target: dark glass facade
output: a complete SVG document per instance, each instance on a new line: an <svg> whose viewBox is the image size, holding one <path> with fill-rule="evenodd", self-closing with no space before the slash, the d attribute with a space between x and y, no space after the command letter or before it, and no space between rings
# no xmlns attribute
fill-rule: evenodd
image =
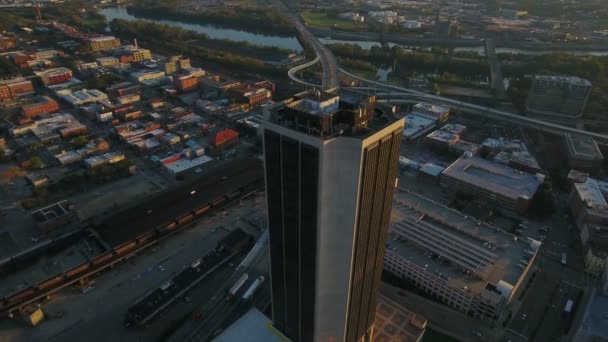
<svg viewBox="0 0 608 342"><path fill-rule="evenodd" d="M313 340L314 326L314 311L316 275L315 270L316 259L317 215L317 201L319 154L317 149L285 136L266 130L264 134L265 143L266 177L271 264L271 278L273 309L273 320L276 328L294 342Z"/></svg>
<svg viewBox="0 0 608 342"><path fill-rule="evenodd" d="M365 148L363 155L363 161L362 174L360 178L360 188L359 209L357 221L357 229L355 233L355 246L348 312L347 333L346 342L356 342L369 333L374 321L375 315L377 294L381 280L386 238L389 226L399 153L400 142L402 131L400 129L384 137L379 141Z"/></svg>

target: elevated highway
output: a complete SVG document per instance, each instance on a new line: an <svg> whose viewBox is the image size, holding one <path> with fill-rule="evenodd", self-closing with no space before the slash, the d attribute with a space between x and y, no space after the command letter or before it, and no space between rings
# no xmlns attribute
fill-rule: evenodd
<svg viewBox="0 0 608 342"><path fill-rule="evenodd" d="M501 120L526 127L537 129L547 132L556 134L565 133L572 133L591 137L600 142L608 143L608 134L599 133L557 124L520 115L488 107L481 106L466 102L413 90L363 78L348 72L340 68L339 72L343 75L361 82L368 86L354 88L357 89L373 91L381 99L396 103L402 101L408 103L413 99L435 103L446 106L450 108L491 119Z"/></svg>
<svg viewBox="0 0 608 342"><path fill-rule="evenodd" d="M292 14L284 4L279 0L274 0L273 3L282 13L285 17L289 19L298 32L301 40L313 48L318 60L322 64L323 74L321 85L322 89L330 89L339 86L338 70L337 61L333 53L314 36L296 15ZM302 81L300 83L310 86L310 84Z"/></svg>

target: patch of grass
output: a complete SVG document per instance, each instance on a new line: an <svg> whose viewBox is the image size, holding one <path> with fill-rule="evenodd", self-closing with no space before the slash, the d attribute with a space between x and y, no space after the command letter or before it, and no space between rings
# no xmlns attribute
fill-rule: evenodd
<svg viewBox="0 0 608 342"><path fill-rule="evenodd" d="M368 29L367 23L356 23L353 21L344 20L339 18L331 17L328 13L324 12L302 11L300 15L303 21L307 24L312 27L330 29L344 30L351 31L364 31Z"/></svg>

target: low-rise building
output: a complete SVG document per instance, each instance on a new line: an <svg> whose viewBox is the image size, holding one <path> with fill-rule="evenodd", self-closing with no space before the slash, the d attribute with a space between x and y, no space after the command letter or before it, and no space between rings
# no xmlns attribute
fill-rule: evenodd
<svg viewBox="0 0 608 342"><path fill-rule="evenodd" d="M530 205L535 194L544 180L544 176L540 174L532 175L495 163L476 157L472 157L465 154L445 169L441 176L441 185L455 192L471 195L495 204L500 207L509 211L519 213L524 213Z"/></svg>
<svg viewBox="0 0 608 342"><path fill-rule="evenodd" d="M31 118L47 113L51 113L59 110L59 105L56 101L51 98L47 96L39 96L34 99L28 103L22 106L22 113L26 118Z"/></svg>
<svg viewBox="0 0 608 342"><path fill-rule="evenodd" d="M63 137L67 137L78 134L82 134L87 132L87 127L74 118L71 114L54 114L26 124L18 126L11 129L11 134L14 136L19 136L24 134L31 133L35 136L42 142L47 142L55 140L59 140Z"/></svg>
<svg viewBox="0 0 608 342"><path fill-rule="evenodd" d="M462 140L459 140L454 142L449 145L448 150L458 155L461 155L468 152L471 156L475 156L479 155L482 149L481 145L466 141Z"/></svg>
<svg viewBox="0 0 608 342"><path fill-rule="evenodd" d="M450 145L455 143L459 141L460 139L459 135L447 132L440 130L436 130L424 137L424 141L431 146L443 150L447 150Z"/></svg>
<svg viewBox="0 0 608 342"><path fill-rule="evenodd" d="M419 103L413 106L411 112L413 113L426 115L430 117L434 118L440 123L446 122L448 120L449 116L450 109L449 108L422 102L424 103Z"/></svg>
<svg viewBox="0 0 608 342"><path fill-rule="evenodd" d="M101 37L95 37L89 39L89 46L92 51L99 51L115 49L120 47L121 45L120 39L113 36L103 36Z"/></svg>
<svg viewBox="0 0 608 342"><path fill-rule="evenodd" d="M134 62L148 60L152 59L151 51L147 49L139 48L141 47L131 45L127 45L116 51L119 56L119 61L121 57L126 57L131 60L128 62ZM121 63L125 63L122 60Z"/></svg>
<svg viewBox="0 0 608 342"><path fill-rule="evenodd" d="M198 88L199 81L198 78L192 75L175 75L174 78L174 83L177 88L180 92L185 92L194 90Z"/></svg>
<svg viewBox="0 0 608 342"><path fill-rule="evenodd" d="M132 72L131 76L135 81L142 82L152 80L157 80L165 77L166 76L164 71L154 70L144 70L140 71Z"/></svg>
<svg viewBox="0 0 608 342"><path fill-rule="evenodd" d="M594 139L590 137L581 135L566 133L564 135L567 148L568 161L570 168L587 172L596 173L600 170L604 160L603 155Z"/></svg>
<svg viewBox="0 0 608 342"><path fill-rule="evenodd" d="M234 144L238 143L239 137L239 133L231 129L224 129L212 135L210 143L218 149L222 149L227 148L234 145Z"/></svg>
<svg viewBox="0 0 608 342"><path fill-rule="evenodd" d="M435 202L418 194L399 190L395 195L395 201L391 220L392 224L385 254L384 269L406 280L412 285L445 305L479 319L498 320L505 311L505 307L512 303L530 278L530 270L534 265L541 243L534 240L513 239L512 235Z"/></svg>
<svg viewBox="0 0 608 342"><path fill-rule="evenodd" d="M437 120L424 115L419 115L414 113L410 113L405 116L405 127L403 133L404 138L409 141L410 140L414 140L427 133L428 133L435 128Z"/></svg>
<svg viewBox="0 0 608 342"><path fill-rule="evenodd" d="M15 47L16 39L13 37L8 37L1 35L0 36L0 51L8 50L11 49Z"/></svg>
<svg viewBox="0 0 608 342"><path fill-rule="evenodd" d="M189 159L187 158L181 158L170 163L164 165L167 170L170 174L176 175L200 166L204 164L213 160L214 159L206 155L201 156Z"/></svg>
<svg viewBox="0 0 608 342"><path fill-rule="evenodd" d="M482 144L483 149L490 153L494 154L494 161L501 164L526 172L534 174L539 173L543 173L536 159L529 151L524 143L518 140L510 140L491 138L487 138Z"/></svg>
<svg viewBox="0 0 608 342"><path fill-rule="evenodd" d="M119 63L119 61L117 58L109 56L105 56L107 57L102 57L96 58L96 61L99 66L106 67L115 65Z"/></svg>
<svg viewBox="0 0 608 342"><path fill-rule="evenodd" d="M234 87L230 88L228 91L228 95L235 99L240 103L245 103L252 107L262 104L272 99L272 92L268 89L263 87L259 87L251 84L244 84Z"/></svg>
<svg viewBox="0 0 608 342"><path fill-rule="evenodd" d="M139 102L141 100L141 96L140 95L136 93L137 94L132 94L128 95L120 96L116 98L116 104L120 106L122 106L128 104Z"/></svg>
<svg viewBox="0 0 608 342"><path fill-rule="evenodd" d="M93 168L98 167L103 165L112 164L122 161L126 159L125 155L119 152L109 152L100 155L87 158L84 159L84 163L87 168Z"/></svg>
<svg viewBox="0 0 608 342"><path fill-rule="evenodd" d="M68 89L60 91L57 92L60 98L68 103L74 107L78 107L87 104L103 101L108 99L108 96L104 93L96 89L85 89L73 92Z"/></svg>
<svg viewBox="0 0 608 342"><path fill-rule="evenodd" d="M34 93L34 88L32 82L22 77L15 78L4 80L0 80L0 101L5 100L12 99L16 98L20 96L32 94Z"/></svg>
<svg viewBox="0 0 608 342"><path fill-rule="evenodd" d="M40 79L44 85L51 85L63 83L67 81L73 77L73 73L70 69L63 67L55 68L40 71L36 71L35 73Z"/></svg>

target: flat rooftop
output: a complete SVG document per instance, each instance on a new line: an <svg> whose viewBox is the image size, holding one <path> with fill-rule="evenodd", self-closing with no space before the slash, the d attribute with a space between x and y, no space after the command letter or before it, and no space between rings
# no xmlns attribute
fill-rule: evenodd
<svg viewBox="0 0 608 342"><path fill-rule="evenodd" d="M407 137L413 136L424 131L425 130L433 127L438 119L434 118L430 118L430 117L413 113L405 115L405 121L404 136Z"/></svg>
<svg viewBox="0 0 608 342"><path fill-rule="evenodd" d="M498 228L477 220L462 213L435 202L421 195L403 190L398 190L395 195L391 219L391 237L388 241L388 248L414 263L429 270L448 281L451 286L459 288L467 287L473 291L482 290L487 283L497 285L501 280L514 286L524 270L518 265L522 260L529 259L535 252L540 243L534 240L514 239L511 234ZM527 251L533 251L531 256ZM441 242L447 243L442 247Z"/></svg>
<svg viewBox="0 0 608 342"><path fill-rule="evenodd" d="M586 207L592 209L608 209L608 203L605 198L597 182L592 179L588 179L585 183L574 183L574 190L577 191L579 198L584 202Z"/></svg>
<svg viewBox="0 0 608 342"><path fill-rule="evenodd" d="M566 133L564 135L568 149L569 154L573 157L578 159L599 160L603 160L604 158L597 144L593 138L586 136L574 134Z"/></svg>
<svg viewBox="0 0 608 342"><path fill-rule="evenodd" d="M470 157L462 156L444 170L442 176L450 177L466 183L472 184L509 198L516 199L520 198L531 199L534 195L543 181L543 177L539 175L533 175L526 173L477 157Z"/></svg>
<svg viewBox="0 0 608 342"><path fill-rule="evenodd" d="M437 113L443 113L449 111L449 108L433 104L422 102L413 106L412 110L415 112L417 111L415 110L419 110Z"/></svg>
<svg viewBox="0 0 608 342"><path fill-rule="evenodd" d="M191 212L222 196L236 191L240 188L263 180L263 170L261 161L251 158L231 161L201 173L200 177L189 182L163 192L133 207L124 210L104 220L96 229L104 241L111 246L115 247L130 241L156 228L169 224L178 218Z"/></svg>
<svg viewBox="0 0 608 342"><path fill-rule="evenodd" d="M289 340L273 327L271 320L258 310L254 308L252 308L235 322L227 328L212 341L217 342L232 342L236 341L259 342L288 342Z"/></svg>
<svg viewBox="0 0 608 342"><path fill-rule="evenodd" d="M396 297L395 293L395 289L383 284L381 292L378 296L374 326L374 341L388 341L411 342L415 342L419 341L425 331L427 320L404 307L391 298Z"/></svg>
<svg viewBox="0 0 608 342"><path fill-rule="evenodd" d="M430 139L439 141L447 143L450 143L454 141L459 139L459 135L451 133L441 130L435 130L426 136L426 139Z"/></svg>

